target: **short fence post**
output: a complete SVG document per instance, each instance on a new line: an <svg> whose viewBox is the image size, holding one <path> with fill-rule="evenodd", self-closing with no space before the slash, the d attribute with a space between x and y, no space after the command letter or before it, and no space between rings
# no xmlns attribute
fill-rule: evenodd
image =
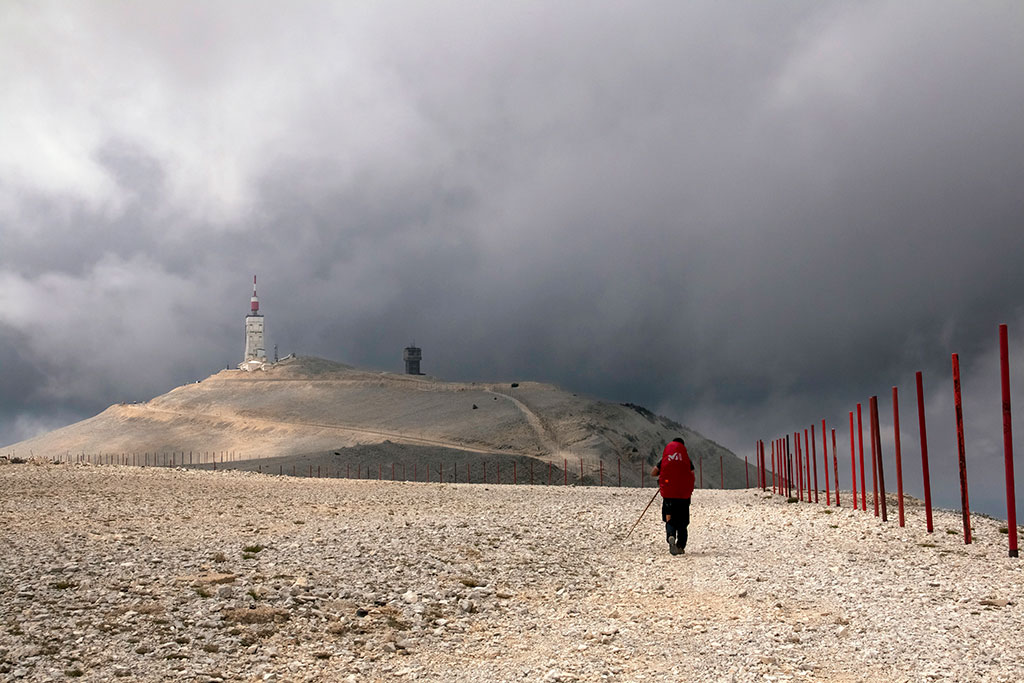
<svg viewBox="0 0 1024 683"><path fill-rule="evenodd" d="M900 428L899 421L898 388L893 385L892 390L893 416L894 418L894 448L896 464L898 510L899 526L904 527L905 522L902 473Z"/></svg>
<svg viewBox="0 0 1024 683"><path fill-rule="evenodd" d="M531 458L530 465L530 486L534 485L534 466L533 468L534 463L532 459Z"/></svg>
<svg viewBox="0 0 1024 683"><path fill-rule="evenodd" d="M603 463L603 459L599 460L600 468L600 486L603 486L603 470L604 472Z"/></svg>
<svg viewBox="0 0 1024 683"><path fill-rule="evenodd" d="M621 487L621 457L620 458L619 456L617 465L618 477L618 487Z"/></svg>
<svg viewBox="0 0 1024 683"><path fill-rule="evenodd" d="M703 459L701 455L698 460L699 460L699 467L700 483L699 488L704 489L703 480L702 465Z"/></svg>
<svg viewBox="0 0 1024 683"><path fill-rule="evenodd" d="M750 488L749 483L749 465L748 458L745 454L744 458L745 464L745 488Z"/></svg>
<svg viewBox="0 0 1024 683"><path fill-rule="evenodd" d="M514 485L517 484L517 461L513 460L513 480L512 484Z"/></svg>
<svg viewBox="0 0 1024 683"><path fill-rule="evenodd" d="M549 460L548 465L548 470L547 485L551 486L552 472L552 464Z"/></svg>
<svg viewBox="0 0 1024 683"><path fill-rule="evenodd" d="M1004 463L1006 483L1006 489L1009 557L1018 557L1014 477L1011 414L1011 405L1009 375L1008 344L1008 333L1006 324L1000 324L999 329L1001 377L1001 388L1003 423L1004 449Z"/></svg>
<svg viewBox="0 0 1024 683"><path fill-rule="evenodd" d="M954 386L954 395L957 432L959 469L964 537L965 544L971 544L971 535L967 477L966 466L965 443L963 424L961 388L958 354L954 353L952 357L952 366Z"/></svg>
<svg viewBox="0 0 1024 683"><path fill-rule="evenodd" d="M567 458L563 458L563 485L567 487ZM581 461L582 464L582 458Z"/></svg>
<svg viewBox="0 0 1024 683"><path fill-rule="evenodd" d="M724 455L720 453L720 489L724 491Z"/></svg>

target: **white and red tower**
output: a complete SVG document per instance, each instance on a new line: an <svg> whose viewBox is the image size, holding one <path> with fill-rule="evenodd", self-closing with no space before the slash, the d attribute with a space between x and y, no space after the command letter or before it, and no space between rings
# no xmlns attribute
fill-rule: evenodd
<svg viewBox="0 0 1024 683"><path fill-rule="evenodd" d="M250 311L245 320L245 331L246 335L245 354L243 362L239 365L239 369L250 371L264 369L266 361L264 334L264 317L259 311L259 302L256 289L256 278L254 274Z"/></svg>

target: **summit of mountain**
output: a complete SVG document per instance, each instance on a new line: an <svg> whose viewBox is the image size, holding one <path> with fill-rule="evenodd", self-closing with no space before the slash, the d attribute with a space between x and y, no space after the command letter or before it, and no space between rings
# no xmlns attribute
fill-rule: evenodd
<svg viewBox="0 0 1024 683"><path fill-rule="evenodd" d="M599 461L607 468L620 467L623 483L637 483L643 470L658 459L665 443L677 436L684 438L695 464L705 470L705 485L720 487L722 466L726 489L745 486L745 464L728 450L695 431L637 405L613 403L582 396L541 382L453 382L423 375L408 375L365 370L317 357L293 356L254 372L226 369L198 382L178 387L145 403L115 404L96 416L4 448L5 453L51 457L73 454L231 453L235 459L258 459L324 452L339 454L358 447L427 448L434 454L482 454L534 460L570 468L576 460Z"/></svg>

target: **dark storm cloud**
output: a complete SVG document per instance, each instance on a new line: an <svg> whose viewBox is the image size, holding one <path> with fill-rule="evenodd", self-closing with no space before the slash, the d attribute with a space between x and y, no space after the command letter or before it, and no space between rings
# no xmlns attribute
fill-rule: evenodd
<svg viewBox="0 0 1024 683"><path fill-rule="evenodd" d="M1020 14L1012 4L812 3L468 4L328 6L324 3L77 7L9 5L0 55L18 68L0 97L11 124L0 135L0 322L16 351L3 360L0 441L10 442L118 401L149 397L238 361L249 277L258 272L270 345L376 368L399 369L401 347L416 339L428 372L453 379L534 378L614 400L640 402L685 422L743 454L755 442L826 418L844 434L847 410L898 383L909 403L914 369L925 370L938 461L949 462L947 399L949 352L962 352L978 466L970 473L991 490L1000 472L989 399L996 322L1021 330L1024 192L1024 84L1019 77Z"/></svg>

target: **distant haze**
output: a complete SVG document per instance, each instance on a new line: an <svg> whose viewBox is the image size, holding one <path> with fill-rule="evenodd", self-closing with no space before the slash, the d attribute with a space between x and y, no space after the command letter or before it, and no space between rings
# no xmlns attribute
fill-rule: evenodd
<svg viewBox="0 0 1024 683"><path fill-rule="evenodd" d="M96 413L113 402L147 399L241 361L251 276L258 274L269 352L315 354L365 368L401 371L401 349L414 340L423 348L423 372L455 380L540 380L611 400L640 404L692 427L743 456L756 442L829 420L849 469L847 410L880 395L888 485L895 487L889 391L899 384L907 490L921 495L913 372L924 371L935 496L943 506L958 505L950 352L961 353L972 504L1004 517L996 325L1010 324L1015 390L1024 416L1024 77L1024 13L1018 3L899 2L379 3L308 2L4 3L0 6L0 112L0 443L11 443ZM1024 444L1024 417L1014 422Z"/></svg>

